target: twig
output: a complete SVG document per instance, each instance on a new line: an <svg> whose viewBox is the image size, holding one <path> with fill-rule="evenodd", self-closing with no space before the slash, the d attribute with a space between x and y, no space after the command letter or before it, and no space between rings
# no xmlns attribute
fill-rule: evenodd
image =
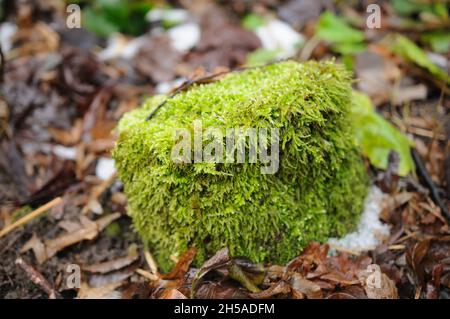
<svg viewBox="0 0 450 319"><path fill-rule="evenodd" d="M62 202L62 197L58 197L23 217L18 220L10 225L7 226L0 231L0 238L1 238L9 233L15 229L27 223L45 212L51 208L57 205Z"/></svg>
<svg viewBox="0 0 450 319"><path fill-rule="evenodd" d="M33 283L37 285L41 288L48 294L50 299L54 299L59 298L59 295L52 286L44 277L42 274L37 271L34 267L27 263L21 258L19 257L14 263L24 270L26 274Z"/></svg>
<svg viewBox="0 0 450 319"><path fill-rule="evenodd" d="M157 275L158 273L158 268L156 263L151 253L147 250L144 252L145 259L149 267L152 274Z"/></svg>
<svg viewBox="0 0 450 319"><path fill-rule="evenodd" d="M160 279L159 276L158 276L147 271L139 268L135 270L135 272L147 279L151 281L156 281Z"/></svg>
<svg viewBox="0 0 450 319"><path fill-rule="evenodd" d="M4 69L5 63L6 63L4 54L0 43L0 83L3 83L4 77Z"/></svg>
<svg viewBox="0 0 450 319"><path fill-rule="evenodd" d="M416 166L417 173L424 183L429 189L431 193L431 197L436 204L440 207L441 211L450 224L450 213L446 205L440 196L438 190L431 177L426 169L424 164L421 159L420 156L415 149L412 149L411 153Z"/></svg>

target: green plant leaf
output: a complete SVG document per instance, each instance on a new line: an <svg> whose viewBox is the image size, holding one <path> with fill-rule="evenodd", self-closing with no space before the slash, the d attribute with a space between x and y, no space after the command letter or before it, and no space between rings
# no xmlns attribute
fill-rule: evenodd
<svg viewBox="0 0 450 319"><path fill-rule="evenodd" d="M414 14L427 12L439 17L444 18L448 18L447 5L443 2L438 1L416 0L391 0L391 4L394 9L397 13L401 15L406 16Z"/></svg>
<svg viewBox="0 0 450 319"><path fill-rule="evenodd" d="M418 46L413 42L404 36L397 34L393 34L395 35L390 35L382 41L387 43L392 52L393 52L409 62L413 63L427 70L439 79L445 81L446 83L450 83L450 79L448 74L443 70L433 63L424 51Z"/></svg>
<svg viewBox="0 0 450 319"><path fill-rule="evenodd" d="M246 65L249 66L253 66L262 65L270 62L275 60L282 51L280 50L270 50L262 48L259 48L254 51L248 54L246 60Z"/></svg>
<svg viewBox="0 0 450 319"><path fill-rule="evenodd" d="M353 28L343 19L326 10L320 17L317 28L316 35L320 39L328 41L332 45L332 49L336 52L343 54L352 54L360 52L364 50L366 46L364 42L365 37L363 32Z"/></svg>
<svg viewBox="0 0 450 319"><path fill-rule="evenodd" d="M253 31L257 29L259 27L264 25L265 24L264 19L260 16L253 13L249 13L251 14L247 14L242 20L242 26L247 29Z"/></svg>
<svg viewBox="0 0 450 319"><path fill-rule="evenodd" d="M450 33L443 31L435 31L425 34L421 37L422 41L423 41L431 46L432 50L438 53L446 53L450 51Z"/></svg>
<svg viewBox="0 0 450 319"><path fill-rule="evenodd" d="M317 32L317 36L322 39L328 41L332 43L351 43L360 42L364 41L364 33L349 26L347 22L343 19L339 17L328 11L325 11L321 16L319 20Z"/></svg>
<svg viewBox="0 0 450 319"><path fill-rule="evenodd" d="M98 14L90 8L86 8L83 13L84 23L86 27L89 31L98 35L102 37L106 37L115 32L119 32L119 27L113 23L108 20L104 15Z"/></svg>
<svg viewBox="0 0 450 319"><path fill-rule="evenodd" d="M353 121L356 132L356 138L365 156L367 156L373 166L382 169L386 169L388 165L388 155L392 150L398 153L400 157L400 162L398 170L399 175L404 176L414 169L414 163L409 150L413 143L402 133L375 111L370 99L368 96L360 92L353 91L352 110Z"/></svg>
<svg viewBox="0 0 450 319"><path fill-rule="evenodd" d="M137 36L143 32L148 24L144 17L151 8L151 4L144 1L107 0L96 0L83 9L86 28L90 31L100 36L105 37L109 36L112 32L121 32Z"/></svg>

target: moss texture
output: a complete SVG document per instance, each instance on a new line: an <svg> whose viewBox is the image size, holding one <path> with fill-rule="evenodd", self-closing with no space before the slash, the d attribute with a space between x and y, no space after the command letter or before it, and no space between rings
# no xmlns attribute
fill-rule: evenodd
<svg viewBox="0 0 450 319"><path fill-rule="evenodd" d="M341 66L330 62L309 62L304 64L289 61L233 73L214 83L195 86L169 99L150 121L144 120L166 96L155 96L140 108L126 114L119 124L119 136L113 155L129 201L129 212L139 233L150 246L162 268L166 270L171 266L170 256L177 255L194 245L198 251L196 259L197 265L226 244L234 256L243 255L257 262L283 263L294 257L311 240L326 241L329 236L340 236L353 228L357 221L367 189L367 176L358 150L355 144L349 113L351 98L350 74ZM260 128L275 127L280 129L280 167L276 175L261 174L261 164L216 164L210 163L176 164L169 158L174 144L174 131L179 128L193 129L193 120L202 120L203 130L209 126L221 128L248 127Z"/></svg>

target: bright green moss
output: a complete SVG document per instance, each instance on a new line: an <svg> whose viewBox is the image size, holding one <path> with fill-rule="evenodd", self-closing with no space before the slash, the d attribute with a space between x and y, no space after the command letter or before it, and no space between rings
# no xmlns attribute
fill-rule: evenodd
<svg viewBox="0 0 450 319"><path fill-rule="evenodd" d="M198 251L196 262L199 263L223 246L228 246L233 255L244 255L257 262L285 262L296 255L311 240L326 241L329 236L339 236L350 230L357 221L367 189L367 179L364 167L354 141L354 136L348 116L351 97L350 75L343 67L330 62L322 63L310 62L303 64L290 61L230 74L220 81L204 85L197 85L169 100L150 121L144 120L165 97L155 96L140 108L125 115L119 124L119 137L113 155L129 201L129 210L136 228L155 254L163 269L168 269L171 264L169 256L179 254L194 245ZM210 163L176 164L169 158L174 144L174 131L180 127L192 130L193 120L202 120L203 129L210 126L226 129L235 127L280 128L280 166L276 175L260 174L261 164L216 164Z"/></svg>

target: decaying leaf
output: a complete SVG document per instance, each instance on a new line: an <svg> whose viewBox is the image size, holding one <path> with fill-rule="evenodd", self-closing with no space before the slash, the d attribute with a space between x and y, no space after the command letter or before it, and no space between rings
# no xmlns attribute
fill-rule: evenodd
<svg viewBox="0 0 450 319"><path fill-rule="evenodd" d="M86 283L82 283L77 295L77 299L120 299L121 295L116 289L121 286L124 282L117 282L98 287L91 287Z"/></svg>
<svg viewBox="0 0 450 319"><path fill-rule="evenodd" d="M309 280L304 278L304 277L297 273L294 273L291 277L291 284L293 292L294 293L298 296L304 295L309 299L322 299L323 297L322 291L320 286L317 284Z"/></svg>
<svg viewBox="0 0 450 319"><path fill-rule="evenodd" d="M128 266L135 262L139 257L139 256L137 252L124 257L122 257L117 259L96 264L92 265L83 266L82 269L85 271L92 273L102 273L102 274L117 270Z"/></svg>
<svg viewBox="0 0 450 319"><path fill-rule="evenodd" d="M54 256L58 252L69 246L70 246L84 240L91 240L97 237L100 232L109 224L120 217L121 213L114 213L93 221L83 215L80 216L78 227L74 225L71 225L73 231L52 239L42 241L35 236L22 247L21 252L24 252L32 248L39 263L41 263Z"/></svg>
<svg viewBox="0 0 450 319"><path fill-rule="evenodd" d="M164 280L177 279L182 278L188 272L190 264L191 264L194 258L196 253L196 249L192 247L191 247L183 254L173 269L167 274L161 276L161 278L166 279Z"/></svg>
<svg viewBox="0 0 450 319"><path fill-rule="evenodd" d="M398 299L398 294L397 289L394 282L385 274L381 272L379 265L373 264L368 266L366 270L359 272L358 276L365 291L369 299Z"/></svg>

